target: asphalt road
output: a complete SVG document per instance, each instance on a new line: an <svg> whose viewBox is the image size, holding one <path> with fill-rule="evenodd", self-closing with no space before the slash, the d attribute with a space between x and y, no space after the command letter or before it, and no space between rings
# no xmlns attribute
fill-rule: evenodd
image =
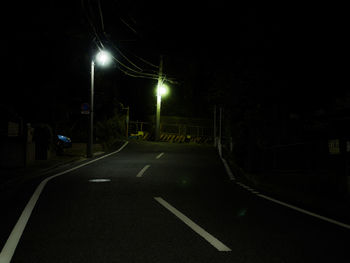
<svg viewBox="0 0 350 263"><path fill-rule="evenodd" d="M238 262L349 262L350 230L280 205L260 197L251 190L246 189L230 179L220 158L212 147L177 144L142 142L133 142L117 153L51 179L45 185L26 223L20 222L16 225L26 225L20 236L19 242L6 242L28 202L42 179L14 187L10 193L1 193L1 218L0 233L1 263L9 262L8 251L15 248L11 262L143 262L177 262Z"/></svg>

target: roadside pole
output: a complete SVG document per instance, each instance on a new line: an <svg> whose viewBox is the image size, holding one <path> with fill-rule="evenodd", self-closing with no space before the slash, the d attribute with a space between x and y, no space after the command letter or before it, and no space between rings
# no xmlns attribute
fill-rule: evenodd
<svg viewBox="0 0 350 263"><path fill-rule="evenodd" d="M87 153L86 152L87 158L91 158L93 156L92 151L93 153L93 124L94 104L93 106L94 100L94 62L92 59L91 64L91 88L90 93L91 91L90 98L90 104L89 121L88 134Z"/></svg>
<svg viewBox="0 0 350 263"><path fill-rule="evenodd" d="M219 112L219 134L218 147L218 151L221 158L222 156L222 126L221 128L222 124L222 107L220 107Z"/></svg>
<svg viewBox="0 0 350 263"><path fill-rule="evenodd" d="M219 139L221 145L222 139L222 107L220 107L219 112Z"/></svg>
<svg viewBox="0 0 350 263"><path fill-rule="evenodd" d="M214 118L213 129L214 145L215 148L217 146L217 142L216 127L216 105L214 105L214 116L213 120Z"/></svg>
<svg viewBox="0 0 350 263"><path fill-rule="evenodd" d="M162 75L163 57L161 56L160 55L159 73L158 77L157 92L157 100L156 119L156 123L155 140L158 141L159 141L160 137L160 117L161 105L161 101L160 86L161 86L163 81L162 79Z"/></svg>

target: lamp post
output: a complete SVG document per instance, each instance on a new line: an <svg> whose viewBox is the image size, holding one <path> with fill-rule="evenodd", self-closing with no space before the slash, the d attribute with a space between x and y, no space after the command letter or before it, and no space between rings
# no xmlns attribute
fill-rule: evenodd
<svg viewBox="0 0 350 263"><path fill-rule="evenodd" d="M95 60L99 65L104 66L109 64L111 60L111 55L106 51L100 50L97 54L94 61L94 59L91 60L91 87L90 102L89 123L88 133L87 152L87 157L89 158L93 156L92 151L93 153L93 123L94 103L94 76Z"/></svg>

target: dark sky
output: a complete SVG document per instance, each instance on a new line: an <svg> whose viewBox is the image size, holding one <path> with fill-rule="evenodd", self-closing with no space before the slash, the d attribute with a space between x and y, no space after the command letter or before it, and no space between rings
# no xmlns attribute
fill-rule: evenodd
<svg viewBox="0 0 350 263"><path fill-rule="evenodd" d="M197 4L181 1L162 2L148 1L85 0L80 1L49 1L37 3L15 3L2 9L2 38L1 45L2 73L6 82L7 95L1 97L1 102L28 119L43 120L52 118L50 111L79 111L81 103L88 100L90 60L98 45L108 48L118 60L129 68L122 67L117 61L108 69L96 68L96 103L109 104L112 97L122 103L131 107L134 118L141 119L153 113L155 100L154 95L155 80L131 77L120 71L119 66L124 72L135 73L129 69L137 70L129 61L149 73L155 74L158 69L142 61L139 57L158 66L160 54L164 59L164 73L176 79L177 84L170 84L173 94L164 103L165 114L202 116L209 113L213 103L228 103L233 89L243 89L255 101L258 97L263 104L284 100L293 107L310 104L310 100L321 104L333 94L341 94L342 90L328 86L335 83L341 73L335 59L338 55L337 45L341 21L337 21L332 8L314 5L266 4L234 4L222 1L202 1ZM227 95L224 102L214 95L222 91Z"/></svg>

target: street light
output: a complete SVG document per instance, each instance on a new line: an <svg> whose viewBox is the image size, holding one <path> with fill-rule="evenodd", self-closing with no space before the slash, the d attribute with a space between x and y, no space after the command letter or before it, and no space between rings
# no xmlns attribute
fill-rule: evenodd
<svg viewBox="0 0 350 263"><path fill-rule="evenodd" d="M164 96L168 94L169 90L168 86L163 83L163 81L159 81L158 83L156 93L157 91L157 101L156 120L156 140L157 142L160 138L160 120L161 104L161 100L162 96Z"/></svg>
<svg viewBox="0 0 350 263"><path fill-rule="evenodd" d="M89 125L89 129L87 147L87 157L89 158L93 156L92 152L93 144L93 123L94 103L94 74L95 60L99 65L104 66L108 65L111 61L112 57L109 52L101 50L97 53L97 54L94 61L94 59L91 60L91 87L90 104Z"/></svg>

